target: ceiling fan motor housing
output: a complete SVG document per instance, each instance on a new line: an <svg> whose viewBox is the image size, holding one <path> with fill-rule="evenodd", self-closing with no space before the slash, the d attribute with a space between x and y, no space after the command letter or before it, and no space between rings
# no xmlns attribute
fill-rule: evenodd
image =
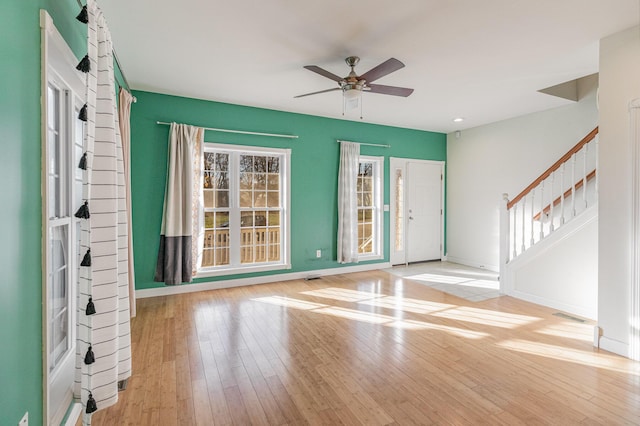
<svg viewBox="0 0 640 426"><path fill-rule="evenodd" d="M308 65L304 67L309 70L337 82L339 87L305 94L297 96L295 98L340 90L344 93L345 97L349 97L356 96L363 91L375 93L407 97L413 92L413 89L375 84L368 84L374 81L404 67L403 63L395 58L391 58L368 71L360 76L355 72L354 67L359 63L360 58L356 56L350 56L344 59L346 63L351 69L349 73L346 77L342 77L321 68L315 65Z"/></svg>

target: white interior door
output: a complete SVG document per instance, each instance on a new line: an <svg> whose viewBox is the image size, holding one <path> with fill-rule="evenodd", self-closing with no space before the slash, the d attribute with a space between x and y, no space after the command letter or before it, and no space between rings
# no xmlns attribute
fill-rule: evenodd
<svg viewBox="0 0 640 426"><path fill-rule="evenodd" d="M443 184L444 162L436 161L417 160L401 158L390 158L390 205L391 209L390 226L390 261L393 265L430 260L441 259L442 255L443 221Z"/></svg>
<svg viewBox="0 0 640 426"><path fill-rule="evenodd" d="M407 224L406 241L406 256L407 262L416 262L441 259L442 227L442 178L443 168L442 163L430 162L420 162L408 161L407 166L407 179L406 190L407 194L406 211Z"/></svg>

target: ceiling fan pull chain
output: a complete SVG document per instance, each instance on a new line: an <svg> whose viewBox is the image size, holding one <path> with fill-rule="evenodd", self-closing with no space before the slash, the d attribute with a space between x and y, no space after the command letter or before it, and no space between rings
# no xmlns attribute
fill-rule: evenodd
<svg viewBox="0 0 640 426"><path fill-rule="evenodd" d="M346 102L347 102L343 92L342 101L343 99L343 106L342 104L343 108L342 115L345 116L346 106Z"/></svg>

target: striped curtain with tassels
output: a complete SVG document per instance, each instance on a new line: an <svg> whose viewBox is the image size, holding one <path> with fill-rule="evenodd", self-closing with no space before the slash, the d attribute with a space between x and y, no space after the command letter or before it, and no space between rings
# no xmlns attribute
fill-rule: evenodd
<svg viewBox="0 0 640 426"><path fill-rule="evenodd" d="M120 138L114 79L112 44L105 18L94 0L88 0L86 7L77 19L88 22L88 53L78 66L79 70L87 73L87 104L84 112L86 121L85 132L85 155L83 162L83 196L86 204L75 214L81 218L81 251L83 257L80 269L77 321L77 350L75 395L82 403L84 408L83 425L91 425L91 413L116 403L118 398L118 382L130 378L131 372L130 320L128 277L128 226L122 144Z"/></svg>

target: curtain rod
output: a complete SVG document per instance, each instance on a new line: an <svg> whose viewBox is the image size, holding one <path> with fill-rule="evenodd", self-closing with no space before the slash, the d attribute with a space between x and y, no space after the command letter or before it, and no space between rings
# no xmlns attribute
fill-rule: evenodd
<svg viewBox="0 0 640 426"><path fill-rule="evenodd" d="M392 146L388 144L378 144L366 143L350 141L342 140L337 140L338 143L343 142L358 143L356 144L363 145L372 146L376 147L389 148Z"/></svg>
<svg viewBox="0 0 640 426"><path fill-rule="evenodd" d="M125 84L129 90L130 92L131 88L131 87L127 80L124 70L117 56L115 49L112 49L113 56L116 63L119 69ZM81 1L82 0L77 0L77 3L80 8L83 8L84 6ZM137 102L137 98L133 95L133 102L135 103Z"/></svg>
<svg viewBox="0 0 640 426"><path fill-rule="evenodd" d="M206 130L213 131L229 133L241 134L263 136L276 137L285 138L296 139L300 136L296 135L274 134L269 133L253 132L247 131L233 130L214 128L199 126L194 127L200 127ZM162 125L171 125L172 123L157 121L157 124Z"/></svg>

